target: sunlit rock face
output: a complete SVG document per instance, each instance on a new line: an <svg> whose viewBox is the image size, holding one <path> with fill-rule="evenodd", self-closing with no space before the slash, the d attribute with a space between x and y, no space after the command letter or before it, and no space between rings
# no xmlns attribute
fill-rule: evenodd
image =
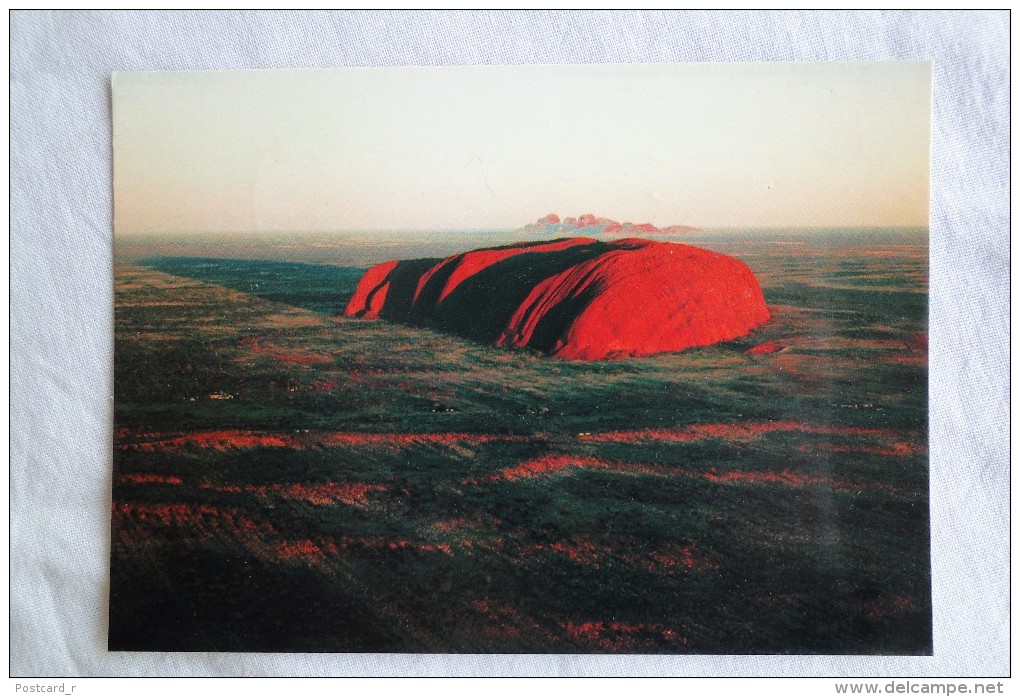
<svg viewBox="0 0 1020 697"><path fill-rule="evenodd" d="M368 270L344 312L348 316L368 319L379 318L440 329L500 346L533 349L561 359L600 360L678 351L740 338L770 318L759 283L746 265L731 257L688 245L639 239L606 241L577 237L544 242L532 242L468 252L443 259L386 262Z"/></svg>

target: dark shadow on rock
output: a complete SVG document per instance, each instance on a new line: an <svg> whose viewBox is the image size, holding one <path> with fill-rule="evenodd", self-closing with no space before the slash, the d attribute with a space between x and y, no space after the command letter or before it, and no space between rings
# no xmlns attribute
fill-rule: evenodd
<svg viewBox="0 0 1020 697"><path fill-rule="evenodd" d="M501 336L516 311L538 284L577 265L595 258L614 248L602 241L555 251L525 252L497 262L466 279L427 315L429 325L489 344ZM561 329L572 315L556 312ZM555 333L557 328L553 319L545 330L546 334Z"/></svg>
<svg viewBox="0 0 1020 697"><path fill-rule="evenodd" d="M398 262L387 276L386 281L389 286L384 304L379 314L381 318L393 321L405 321L411 312L417 288L422 276L443 260L441 259L417 259Z"/></svg>

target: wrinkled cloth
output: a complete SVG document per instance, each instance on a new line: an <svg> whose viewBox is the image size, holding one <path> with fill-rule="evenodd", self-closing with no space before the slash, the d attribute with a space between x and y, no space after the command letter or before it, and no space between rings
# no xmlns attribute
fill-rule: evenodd
<svg viewBox="0 0 1020 697"><path fill-rule="evenodd" d="M200 12L18 12L11 13L10 447L11 676L352 675L515 675L1000 676L1009 674L1009 380L1009 11L983 12ZM110 531L112 414L112 217L109 78L113 71L349 66L728 61L879 60L933 60L934 72L930 304L930 427L934 657L664 656L453 656L318 654L109 653L106 649Z"/></svg>

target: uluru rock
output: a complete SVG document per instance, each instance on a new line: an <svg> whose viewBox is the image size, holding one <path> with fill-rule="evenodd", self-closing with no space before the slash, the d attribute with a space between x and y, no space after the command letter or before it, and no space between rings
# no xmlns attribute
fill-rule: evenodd
<svg viewBox="0 0 1020 697"><path fill-rule="evenodd" d="M439 260L390 261L368 270L344 312L351 317L380 318L436 328L500 346L530 348L563 359L594 360L677 351L739 338L770 318L759 284L748 267L735 258L688 245L639 239L604 241L578 237L477 250Z"/></svg>

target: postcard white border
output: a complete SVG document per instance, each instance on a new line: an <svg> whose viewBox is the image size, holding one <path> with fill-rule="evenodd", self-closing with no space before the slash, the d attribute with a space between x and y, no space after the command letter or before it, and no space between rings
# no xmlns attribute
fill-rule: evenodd
<svg viewBox="0 0 1020 697"><path fill-rule="evenodd" d="M1009 286L1009 13L999 12L413 12L15 12L10 15L11 69L10 390L11 676L378 675L996 676L1009 674ZM661 656L465 656L434 655L109 653L105 650L109 532L112 354L112 308L109 77L113 71L413 65L932 59L935 73L931 221L931 440L935 657Z"/></svg>

